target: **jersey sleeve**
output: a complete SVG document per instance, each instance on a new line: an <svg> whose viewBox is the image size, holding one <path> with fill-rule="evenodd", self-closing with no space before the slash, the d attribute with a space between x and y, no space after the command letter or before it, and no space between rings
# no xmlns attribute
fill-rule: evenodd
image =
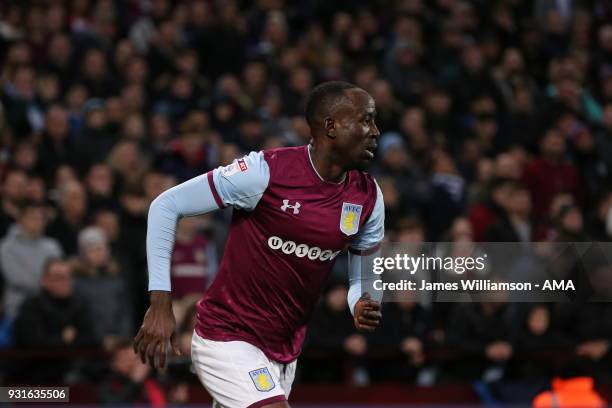
<svg viewBox="0 0 612 408"><path fill-rule="evenodd" d="M350 252L359 254L365 251L371 250L377 247L384 237L384 226L385 212L383 196L378 184L376 182L376 187L377 195L374 207L370 216L364 225L351 241Z"/></svg>
<svg viewBox="0 0 612 408"><path fill-rule="evenodd" d="M264 158L263 152L252 152L248 155L235 161L229 165L220 167L212 171L209 180L214 195L217 202L220 207L232 206L233 208L250 211L254 209L263 195L268 185L270 177L270 170L268 164Z"/></svg>
<svg viewBox="0 0 612 408"><path fill-rule="evenodd" d="M177 221L182 217L199 215L216 210L219 206L210 185L209 173L196 177L163 192L151 203L148 214L146 246L149 282L149 290L171 291L170 267L172 251L174 247Z"/></svg>

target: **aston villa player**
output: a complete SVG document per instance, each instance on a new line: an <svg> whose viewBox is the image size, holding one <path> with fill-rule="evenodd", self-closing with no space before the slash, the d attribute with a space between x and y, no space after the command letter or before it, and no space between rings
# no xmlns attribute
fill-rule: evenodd
<svg viewBox="0 0 612 408"><path fill-rule="evenodd" d="M175 319L171 309L170 264L177 220L183 216L192 216L231 206L234 212L224 254L217 277L198 304L196 326L192 342L192 360L200 379L215 401L215 407L240 408L285 408L294 377L296 363L304 338L308 319L339 252L349 248L349 304L357 329L371 331L377 326L381 317L379 302L362 291L361 256L376 250L384 234L384 206L382 194L374 179L363 171L373 158L380 133L375 123L376 112L374 99L365 91L346 82L326 82L314 88L307 103L306 117L311 129L312 145L254 152L228 166L218 168L166 191L152 203L148 218L147 248L151 305L134 343L134 349L145 362L164 367L168 347L178 354L175 336Z"/></svg>

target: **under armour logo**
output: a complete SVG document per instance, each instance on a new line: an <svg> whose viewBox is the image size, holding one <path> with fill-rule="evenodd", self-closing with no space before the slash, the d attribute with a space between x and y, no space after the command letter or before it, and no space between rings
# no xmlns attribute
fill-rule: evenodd
<svg viewBox="0 0 612 408"><path fill-rule="evenodd" d="M288 208L290 208L294 211L293 212L294 215L299 214L299 209L301 206L301 205L297 200L295 205L291 205L290 206L288 198L283 200L283 204L280 208L284 211L287 211Z"/></svg>

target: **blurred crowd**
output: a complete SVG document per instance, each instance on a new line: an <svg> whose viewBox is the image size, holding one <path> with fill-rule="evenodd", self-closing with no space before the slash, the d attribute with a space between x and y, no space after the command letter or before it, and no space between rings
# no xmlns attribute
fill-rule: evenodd
<svg viewBox="0 0 612 408"><path fill-rule="evenodd" d="M387 240L403 242L438 241L608 241L612 236L612 5L609 0L336 0L176 0L7 0L0 2L0 256L1 279L0 348L95 347L118 353L140 322L147 305L145 237L148 205L161 191L255 150L307 144L311 136L303 115L306 96L317 82L346 79L369 91L376 101L381 135L373 169L385 198ZM369 339L353 332L346 304L346 282L334 280L315 312L305 356L304 380L342 380L343 373L307 367L320 356L351 356L357 367L354 382L396 380L431 382L430 351L448 348L464 352L465 363L441 367L446 376L498 379L508 375L548 376L534 360L514 365L520 351L544 351L558 346L590 361L601 380L610 381L612 308L606 303L564 311L555 305L531 305L517 309L505 304L456 304L440 312L411 301L387 306L380 334ZM184 337L192 330L193 301L214 278L230 215L227 211L180 221L172 268L176 312ZM366 357L373 351L401 353L393 366L378 367ZM345 277L344 259L339 259L334 277ZM189 354L187 336L181 344Z"/></svg>

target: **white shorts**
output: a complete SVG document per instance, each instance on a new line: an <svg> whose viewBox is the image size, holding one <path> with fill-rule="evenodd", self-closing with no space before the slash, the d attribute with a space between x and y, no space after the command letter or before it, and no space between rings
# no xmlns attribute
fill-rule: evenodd
<svg viewBox="0 0 612 408"><path fill-rule="evenodd" d="M287 400L294 380L296 364L297 360L285 365L271 360L258 348L248 343L240 341L219 342L202 338L194 331L192 338L191 357L196 372L200 380L214 400L213 408L258 408L273 403Z"/></svg>

